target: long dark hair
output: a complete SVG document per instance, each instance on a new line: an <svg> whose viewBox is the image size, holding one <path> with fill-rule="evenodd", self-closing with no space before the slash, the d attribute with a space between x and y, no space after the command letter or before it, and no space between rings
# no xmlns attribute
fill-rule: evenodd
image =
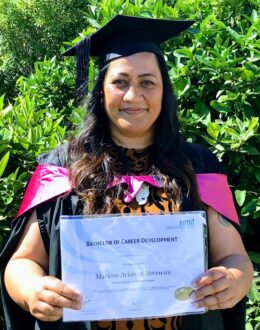
<svg viewBox="0 0 260 330"><path fill-rule="evenodd" d="M68 150L71 170L77 193L84 202L84 214L99 214L112 212L115 200L121 193L121 187L108 188L109 184L114 177L121 174L127 174L126 158L121 149L116 147L111 139L110 134L108 120L102 101L103 82L109 64L106 64L100 71L88 105L88 111L82 132L79 136L70 142ZM177 106L166 64L163 56L156 56L161 73L163 82L163 90L162 109L155 125L153 142L149 149L153 171L156 175L160 175L164 183L164 189L170 199L174 200L176 210L181 210L183 195L189 196L197 205L201 205L198 194L195 176L193 169L190 162L186 157L181 150L181 146L182 142L181 138L179 121L177 115Z"/></svg>

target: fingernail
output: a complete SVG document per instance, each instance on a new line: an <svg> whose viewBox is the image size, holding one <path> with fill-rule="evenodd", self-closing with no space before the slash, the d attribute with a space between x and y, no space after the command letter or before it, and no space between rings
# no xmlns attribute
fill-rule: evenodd
<svg viewBox="0 0 260 330"><path fill-rule="evenodd" d="M198 282L193 282L192 285L192 287L196 289L197 288L200 286L196 283Z"/></svg>
<svg viewBox="0 0 260 330"><path fill-rule="evenodd" d="M196 300L196 294L194 293L192 293L190 297L191 297L192 300Z"/></svg>
<svg viewBox="0 0 260 330"><path fill-rule="evenodd" d="M199 304L197 302L193 302L192 304L195 308L199 308Z"/></svg>

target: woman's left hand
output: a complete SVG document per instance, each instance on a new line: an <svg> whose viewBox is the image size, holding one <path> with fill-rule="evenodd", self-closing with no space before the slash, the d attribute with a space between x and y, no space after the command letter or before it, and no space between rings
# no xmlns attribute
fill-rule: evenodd
<svg viewBox="0 0 260 330"><path fill-rule="evenodd" d="M231 270L230 270L223 266L219 266L210 269L197 278L193 285L195 289L191 296L194 301L194 306L198 308L204 306L209 310L224 309L233 307L240 299L240 291L238 286L238 282Z"/></svg>
<svg viewBox="0 0 260 330"><path fill-rule="evenodd" d="M248 256L239 233L235 227L226 219L211 208L207 208L209 238L209 257L211 268L192 281L197 285L193 285L195 290L192 294L195 307L200 307L205 306L208 310L212 310L230 308L236 305L247 293L251 285L253 277L253 266Z"/></svg>

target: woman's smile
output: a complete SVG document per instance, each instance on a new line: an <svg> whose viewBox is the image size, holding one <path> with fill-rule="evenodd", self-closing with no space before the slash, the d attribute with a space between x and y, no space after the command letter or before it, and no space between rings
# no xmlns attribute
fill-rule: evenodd
<svg viewBox="0 0 260 330"><path fill-rule="evenodd" d="M137 115L142 114L142 113L147 111L147 109L142 107L129 107L125 108L118 109L120 110L118 111L123 112L130 115Z"/></svg>

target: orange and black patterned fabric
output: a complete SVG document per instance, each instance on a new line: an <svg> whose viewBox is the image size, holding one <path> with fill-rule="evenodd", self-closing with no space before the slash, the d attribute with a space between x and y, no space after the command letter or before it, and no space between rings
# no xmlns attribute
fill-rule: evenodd
<svg viewBox="0 0 260 330"><path fill-rule="evenodd" d="M105 321L93 322L92 329L95 330L181 330L181 316L177 317L158 318L139 320ZM139 205L135 198L130 203L126 204L122 199L117 199L114 211L116 213L130 213L134 215L142 213L167 213L175 211L174 204L174 200L169 200L167 196L161 188L150 186L149 189L150 191L147 202L143 205ZM130 167L128 170L130 174L139 175L150 174L150 165L148 149L137 150L133 149L122 149L129 161Z"/></svg>

